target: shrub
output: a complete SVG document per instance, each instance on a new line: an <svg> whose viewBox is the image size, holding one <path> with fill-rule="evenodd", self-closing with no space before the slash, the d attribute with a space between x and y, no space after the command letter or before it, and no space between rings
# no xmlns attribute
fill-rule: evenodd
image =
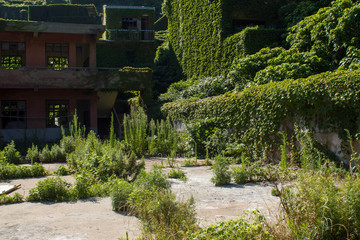
<svg viewBox="0 0 360 240"><path fill-rule="evenodd" d="M295 187L280 191L281 202L286 217L286 221L291 234L288 238L309 239L358 239L360 236L360 211L359 207L360 201L360 180L359 175L355 174L351 175L347 173L347 177L340 182L335 179L324 165L320 171L304 171L301 173Z"/></svg>
<svg viewBox="0 0 360 240"><path fill-rule="evenodd" d="M70 188L71 184L70 184L58 177L54 178L47 178L44 180L37 183L35 188L34 188L29 191L29 195L27 198L28 201L45 201L58 202L71 200L71 193Z"/></svg>
<svg viewBox="0 0 360 240"><path fill-rule="evenodd" d="M167 180L166 176L162 171L162 169L158 167L154 167L149 173L146 173L144 169L141 172L138 176L134 183L135 187L145 189L150 189L154 187L157 188L167 189L170 187L170 183Z"/></svg>
<svg viewBox="0 0 360 240"><path fill-rule="evenodd" d="M217 186L225 185L229 185L231 181L231 176L228 170L229 170L229 165L226 159L220 156L217 156L215 160L215 164L211 167L213 167L213 175L215 175L211 178L211 182L212 182Z"/></svg>
<svg viewBox="0 0 360 240"><path fill-rule="evenodd" d="M83 172L76 174L75 177L76 180L73 188L72 191L73 198L78 199L83 199L88 198L93 196L91 189L91 186L96 182L92 176L93 175Z"/></svg>
<svg viewBox="0 0 360 240"><path fill-rule="evenodd" d="M235 220L231 220L211 225L208 227L195 232L189 232L187 235L188 239L206 240L213 239L225 240L226 239L260 239L264 240L277 239L270 234L270 229L267 224L265 220L264 216L260 215L257 211L254 211L247 215L242 215L240 219Z"/></svg>
<svg viewBox="0 0 360 240"><path fill-rule="evenodd" d="M31 162L32 163L41 161L40 160L40 153L38 149L38 146L33 144L32 143L32 147L30 148L28 148L27 153L25 159Z"/></svg>
<svg viewBox="0 0 360 240"><path fill-rule="evenodd" d="M240 184L244 184L248 182L249 182L249 173L245 165L243 164L239 167L232 167L231 175L234 180L235 183Z"/></svg>
<svg viewBox="0 0 360 240"><path fill-rule="evenodd" d="M36 163L30 166L20 166L12 164L1 164L0 162L0 179L11 179L24 178L37 177L44 176L47 174L44 167L41 165Z"/></svg>
<svg viewBox="0 0 360 240"><path fill-rule="evenodd" d="M54 171L54 175L55 174L59 176L63 176L68 175L71 173L71 170L65 166L64 165L60 165L58 169Z"/></svg>
<svg viewBox="0 0 360 240"><path fill-rule="evenodd" d="M23 160L19 151L16 150L14 141L12 141L6 146L5 146L4 150L3 150L5 158L8 163L19 164L23 162Z"/></svg>
<svg viewBox="0 0 360 240"><path fill-rule="evenodd" d="M112 202L112 209L119 212L124 211L130 211L129 206L128 199L134 188L132 184L122 179L117 181L116 182L112 187L111 190L111 194L110 194Z"/></svg>
<svg viewBox="0 0 360 240"><path fill-rule="evenodd" d="M186 175L184 171L180 169L174 169L172 168L168 173L168 175L167 173L168 178L174 178L179 179L183 181L186 181Z"/></svg>
<svg viewBox="0 0 360 240"><path fill-rule="evenodd" d="M157 188L145 189L138 188L131 193L129 198L129 202L133 212L141 219L144 234L146 239L150 237L156 239L184 239L186 235L186 232L193 230L196 226L196 218L193 198L192 198L186 202L177 202L175 199L175 195L170 192L172 191Z"/></svg>
<svg viewBox="0 0 360 240"><path fill-rule="evenodd" d="M17 193L15 193L14 196L2 195L0 197L0 205L9 204L11 204L23 202L23 196L21 194Z"/></svg>

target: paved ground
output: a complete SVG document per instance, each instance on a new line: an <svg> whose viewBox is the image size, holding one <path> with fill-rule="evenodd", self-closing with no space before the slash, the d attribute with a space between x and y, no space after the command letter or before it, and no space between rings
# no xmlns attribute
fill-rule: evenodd
<svg viewBox="0 0 360 240"><path fill-rule="evenodd" d="M0 239L16 240L21 239L52 239L56 240L75 239L116 239L124 236L128 233L130 239L134 239L139 234L140 224L139 220L134 217L116 213L111 210L111 198L95 198L93 199L64 203L28 203L0 206ZM192 194L194 198L200 226L205 226L211 223L237 217L247 210L259 210L268 217L275 217L278 211L279 203L278 198L271 196L271 186L264 184L258 184L232 185L224 187L215 187L210 181L213 171L207 166L199 167L182 167L188 178L187 182L171 179L172 189L177 196L179 200L187 200ZM26 196L31 188L35 187L36 183L44 178L37 178L33 179L23 179L0 182L12 184L22 184L22 188L16 191ZM160 159L151 159L146 161L147 170L155 164L160 164ZM45 166L52 171L59 166L52 164ZM67 175L66 180L72 182L73 178Z"/></svg>

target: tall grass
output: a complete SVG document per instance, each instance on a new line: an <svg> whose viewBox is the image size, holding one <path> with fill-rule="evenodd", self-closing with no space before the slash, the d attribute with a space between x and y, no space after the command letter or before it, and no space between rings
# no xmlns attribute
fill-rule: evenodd
<svg viewBox="0 0 360 240"><path fill-rule="evenodd" d="M144 111L142 107L136 107L135 105L131 105L131 110L129 115L125 114L123 123L124 127L124 135L125 141L128 145L131 151L133 151L139 158L145 155L147 148L147 131L148 121L147 116Z"/></svg>

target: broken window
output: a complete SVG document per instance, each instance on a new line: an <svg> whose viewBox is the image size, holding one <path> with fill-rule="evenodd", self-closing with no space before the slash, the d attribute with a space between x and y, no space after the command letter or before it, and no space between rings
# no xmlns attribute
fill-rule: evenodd
<svg viewBox="0 0 360 240"><path fill-rule="evenodd" d="M46 43L46 52L47 66L54 69L55 70L61 70L65 68L68 68L69 64L69 59L68 61L69 55L69 47L67 43Z"/></svg>
<svg viewBox="0 0 360 240"><path fill-rule="evenodd" d="M26 128L26 101L24 100L19 101L17 100L3 100L2 102L1 100L2 128L5 129L21 129Z"/></svg>
<svg viewBox="0 0 360 240"><path fill-rule="evenodd" d="M17 67L20 67L25 65L25 43L23 42L2 42L1 45L1 66L7 69L13 69Z"/></svg>
<svg viewBox="0 0 360 240"><path fill-rule="evenodd" d="M47 101L46 108L47 106L47 120L46 127L60 127L65 125L68 123L69 115L69 105L68 101L62 100L64 101Z"/></svg>
<svg viewBox="0 0 360 240"><path fill-rule="evenodd" d="M137 18L127 17L126 18L122 18L122 29L132 30L136 30L137 28Z"/></svg>

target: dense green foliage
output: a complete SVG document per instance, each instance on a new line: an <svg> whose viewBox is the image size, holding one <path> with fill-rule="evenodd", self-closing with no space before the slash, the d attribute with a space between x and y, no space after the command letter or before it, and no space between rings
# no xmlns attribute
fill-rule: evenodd
<svg viewBox="0 0 360 240"><path fill-rule="evenodd" d="M179 63L184 73L187 77L210 76L216 76L225 72L231 64L233 57L237 55L244 56L244 54L254 53L264 47L281 45L281 38L282 30L255 28L250 28L245 30L240 33L225 39L232 31L230 15L234 8L238 11L246 15L249 13L260 15L266 11L261 18L271 16L270 12L279 7L279 1L275 1L271 3L264 3L264 1L247 1L239 3L229 0L219 0L210 2L203 0L195 1L177 0L177 1L164 1L164 11L168 19L169 40ZM250 17L254 20L254 15ZM193 24L197 22L202 24ZM255 7L258 10L254 11Z"/></svg>
<svg viewBox="0 0 360 240"><path fill-rule="evenodd" d="M189 99L165 104L162 109L173 118L187 122L200 122L206 131L211 131L215 126L223 129L231 128L240 142L246 143L254 146L260 144L264 145L275 143L272 138L279 130L282 124L292 124L300 120L310 125L315 115L319 120L316 125L323 129L331 129L339 132L341 136L346 137L344 129L349 129L353 135L357 132L357 125L359 121L359 113L357 107L359 103L359 70L354 71L347 71L329 72L312 76L306 79L288 80L251 87L237 94L230 94L199 100Z"/></svg>

